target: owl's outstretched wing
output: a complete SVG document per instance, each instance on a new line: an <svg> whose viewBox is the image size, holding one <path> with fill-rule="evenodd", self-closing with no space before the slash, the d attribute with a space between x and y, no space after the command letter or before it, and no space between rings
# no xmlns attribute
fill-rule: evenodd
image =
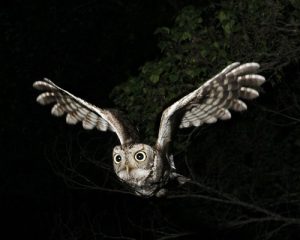
<svg viewBox="0 0 300 240"><path fill-rule="evenodd" d="M101 109L75 96L54 84L53 82L46 78L42 81L38 81L34 82L33 87L44 92L39 95L36 100L42 105L45 105L55 103L51 111L52 115L57 116L63 116L66 112L66 122L73 125L81 121L84 129L91 129L95 128L101 131L105 131L109 130L115 132L120 140L121 144L125 144L137 141L138 137L137 131L123 115L121 112L113 109Z"/></svg>
<svg viewBox="0 0 300 240"><path fill-rule="evenodd" d="M224 120L230 119L231 115L229 109L237 111L243 111L247 109L246 104L238 98L249 99L253 99L259 96L258 92L252 88L258 87L265 82L265 78L262 76L254 73L259 69L259 64L255 63L246 63L241 65L237 62L236 62L229 65L218 74L206 82L197 89L182 98L163 111L161 119L158 137L156 147L162 151L166 150L171 140L172 132L178 123L180 128L197 127L205 123L209 124L214 123L219 119Z"/></svg>

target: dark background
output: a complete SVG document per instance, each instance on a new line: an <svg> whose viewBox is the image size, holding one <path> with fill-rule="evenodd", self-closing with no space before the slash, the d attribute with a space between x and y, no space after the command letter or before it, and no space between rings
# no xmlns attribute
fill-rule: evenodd
<svg viewBox="0 0 300 240"><path fill-rule="evenodd" d="M80 96L100 106L109 107L114 106L109 94L114 86L127 80L129 76L138 73L138 68L145 62L159 57L160 51L156 46L157 40L153 32L158 27L171 25L176 15L183 6L190 4L199 5L198 1L129 1L114 0L110 1L73 1L69 3L62 1L14 1L0 9L0 21L5 30L1 37L4 44L1 48L1 110L0 147L2 152L0 164L1 232L8 235L5 239L16 239L16 235L33 239L76 239L127 238L149 239L167 236L172 237L188 234L189 238L201 237L206 234L208 239L253 239L253 232L247 228L231 230L219 229L214 223L202 221L193 221L195 214L199 217L202 213L197 211L197 205L192 202L188 206L179 200L143 199L121 193L89 189L78 189L71 187L56 173L57 167L50 163L54 158L81 158L77 155L83 152L77 146L83 146L85 141L93 141L89 146L85 146L88 158L92 158L96 147L98 152L110 152L113 144L117 143L116 138L108 133L85 132L79 127L67 126L64 121L50 116L50 109L41 107L34 102L38 92L31 88L34 81L47 77L76 95ZM299 81L295 81L290 84L284 84L274 89L268 84L265 89L271 92L263 96L260 105L272 106L272 101L278 93L288 97L290 88L299 88ZM98 183L110 177L106 187L121 189L110 169L106 170L96 168L90 173ZM299 134L299 124L278 130L278 135L269 141L277 142L279 147L285 146L285 141L295 141L282 138L287 133ZM284 152L294 157L299 152L299 143L286 143L295 145ZM293 73L298 66L294 65L286 70L288 76L299 80L299 75L295 77ZM108 166L111 160L105 159ZM88 167L85 172L89 175ZM299 115L299 108L295 113Z"/></svg>

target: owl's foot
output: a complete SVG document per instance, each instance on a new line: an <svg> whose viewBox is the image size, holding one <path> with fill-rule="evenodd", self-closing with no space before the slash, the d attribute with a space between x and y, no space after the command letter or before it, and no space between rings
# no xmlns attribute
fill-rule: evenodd
<svg viewBox="0 0 300 240"><path fill-rule="evenodd" d="M177 180L180 185L182 185L190 181L191 179L184 176L175 172L173 172L170 174L170 178L173 179Z"/></svg>
<svg viewBox="0 0 300 240"><path fill-rule="evenodd" d="M155 195L157 197L162 197L166 196L167 192L168 191L164 188L160 189Z"/></svg>

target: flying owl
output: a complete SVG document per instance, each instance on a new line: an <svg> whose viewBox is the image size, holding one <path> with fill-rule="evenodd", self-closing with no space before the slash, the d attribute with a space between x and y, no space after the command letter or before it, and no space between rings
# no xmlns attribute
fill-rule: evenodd
<svg viewBox="0 0 300 240"><path fill-rule="evenodd" d="M230 110L243 111L247 109L246 104L239 99L254 99L260 95L255 89L265 82L265 77L254 73L259 69L259 64L255 63L246 63L241 65L238 61L228 66L215 76L208 80L198 88L180 99L164 110L161 118L156 145L152 146L140 142L138 132L120 111L113 109L106 109L97 107L59 87L49 80L38 81L34 82L33 87L44 92L37 97L37 102L43 105L55 103L50 112L55 116L62 116L66 113L66 122L69 124L75 124L81 122L84 129L96 129L102 131L111 131L116 133L121 144L113 148L112 155L114 170L119 180L128 185L136 195L147 197L164 195L167 191L166 186L172 179L181 184L189 180L189 179L177 173L172 154L169 149L174 131L178 128L198 127L205 123L210 124L215 123L218 119L223 120L227 120L231 118Z"/></svg>

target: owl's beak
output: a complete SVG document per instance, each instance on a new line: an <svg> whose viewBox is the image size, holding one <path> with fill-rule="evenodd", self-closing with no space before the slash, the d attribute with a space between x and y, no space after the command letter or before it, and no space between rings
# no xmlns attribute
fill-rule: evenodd
<svg viewBox="0 0 300 240"><path fill-rule="evenodd" d="M126 163L125 166L127 174L129 174L132 168L130 167L128 163Z"/></svg>
<svg viewBox="0 0 300 240"><path fill-rule="evenodd" d="M129 174L129 167L126 163L125 167L126 167L127 174Z"/></svg>

